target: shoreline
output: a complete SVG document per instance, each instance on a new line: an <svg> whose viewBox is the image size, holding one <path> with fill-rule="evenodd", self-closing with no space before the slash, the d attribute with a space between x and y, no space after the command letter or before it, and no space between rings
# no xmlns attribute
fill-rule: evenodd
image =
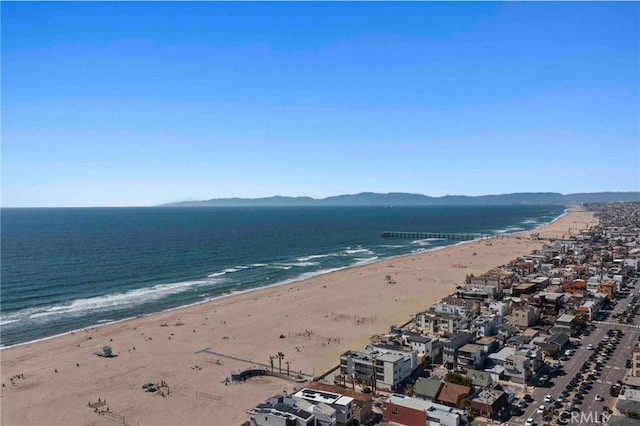
<svg viewBox="0 0 640 426"><path fill-rule="evenodd" d="M303 273L298 277L291 278L275 283L268 285L220 295L215 297L192 303L178 306L155 312L146 313L110 321L102 323L98 323L84 327L25 342L21 342L6 346L0 345L0 352L17 347L33 344L74 334L76 333L108 326L147 317L168 313L206 304L227 298L286 285L299 283L310 280L316 277L322 276L344 270L366 266L373 265L377 263L395 259L422 254L479 241L486 241L497 238L503 238L536 231L536 230L552 224L568 214L573 209L578 206L568 206L562 213L549 222L541 223L537 226L531 229L508 232L489 236L472 240L457 242L449 245L417 250L408 253L379 258L369 262L361 263L323 270L310 276L304 276L310 272Z"/></svg>
<svg viewBox="0 0 640 426"><path fill-rule="evenodd" d="M364 266L352 267L293 283L255 290L170 311L107 324L39 342L14 346L1 350L2 394L2 424L75 424L108 425L112 422L87 408L87 401L108 400L111 412L125 417L128 423L163 425L187 424L192 425L208 424L213 417L218 424L233 425L246 420L246 411L270 396L292 388L293 384L274 378L261 378L226 387L223 380L232 372L257 363L269 365L270 356L280 352L285 355L282 366L290 366L292 371L319 374L335 366L344 350L362 348L372 335L386 332L391 324L400 324L451 292L469 273L480 274L543 246L545 240L530 240L514 233L498 235L490 239L463 242L429 251L382 259ZM591 212L570 212L555 222L536 229L541 238L560 237L569 229L584 228L596 222ZM165 398L141 391L141 384L162 379L171 386L171 395ZM94 354L104 346L110 346L118 357L104 358ZM8 379L15 374L23 375L14 386ZM199 397L203 393L217 397L206 401ZM386 275L393 276L393 285L384 279Z"/></svg>

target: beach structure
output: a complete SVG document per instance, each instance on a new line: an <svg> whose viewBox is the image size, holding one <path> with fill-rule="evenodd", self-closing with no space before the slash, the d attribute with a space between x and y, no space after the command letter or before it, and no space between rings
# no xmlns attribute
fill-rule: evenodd
<svg viewBox="0 0 640 426"><path fill-rule="evenodd" d="M423 239L432 238L454 240L472 240L490 237L488 235L473 233L454 233L432 232L417 232L409 231L411 232L401 231L383 231L379 234L384 238L402 238Z"/></svg>
<svg viewBox="0 0 640 426"><path fill-rule="evenodd" d="M112 348L109 346L103 346L100 351L96 352L96 355L103 357L112 357L116 356L112 353Z"/></svg>

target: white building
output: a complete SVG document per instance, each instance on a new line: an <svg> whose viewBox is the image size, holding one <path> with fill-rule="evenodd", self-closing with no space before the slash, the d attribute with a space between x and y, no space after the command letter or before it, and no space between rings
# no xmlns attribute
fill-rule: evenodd
<svg viewBox="0 0 640 426"><path fill-rule="evenodd" d="M296 399L306 401L322 408L327 406L333 409L335 416L334 418L337 425L344 425L349 423L353 420L354 410L354 398L341 395L336 393L316 390L314 389L304 388L293 395ZM316 418L321 418L321 417L313 411ZM329 414L329 411L325 409L323 412ZM297 405L301 405L300 401Z"/></svg>
<svg viewBox="0 0 640 426"><path fill-rule="evenodd" d="M348 379L358 379L373 386L393 390L395 389L397 385L410 376L412 372L417 366L417 354L415 350L408 351L381 346L367 346L366 348L356 352L352 351L348 351L341 355L340 360L340 367L341 373Z"/></svg>
<svg viewBox="0 0 640 426"><path fill-rule="evenodd" d="M274 405L266 404L259 404L251 414L250 426L255 426L316 426L316 420L314 415L303 410L286 404L278 404Z"/></svg>

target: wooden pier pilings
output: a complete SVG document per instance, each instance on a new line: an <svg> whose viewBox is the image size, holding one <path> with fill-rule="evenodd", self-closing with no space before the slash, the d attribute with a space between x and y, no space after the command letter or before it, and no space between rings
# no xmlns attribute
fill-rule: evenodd
<svg viewBox="0 0 640 426"><path fill-rule="evenodd" d="M384 238L404 238L421 239L434 238L452 240L470 240L483 239L491 236L488 235L473 233L460 233L426 232L417 232L395 231L383 231L379 234Z"/></svg>

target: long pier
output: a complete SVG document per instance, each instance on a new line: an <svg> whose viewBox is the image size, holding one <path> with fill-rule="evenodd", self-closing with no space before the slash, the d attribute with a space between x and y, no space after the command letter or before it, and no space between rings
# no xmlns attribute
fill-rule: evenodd
<svg viewBox="0 0 640 426"><path fill-rule="evenodd" d="M434 238L452 240L472 240L488 238L490 237L489 235L473 233L454 233L432 232L417 232L395 231L383 231L379 234L384 238L404 238L421 239Z"/></svg>

